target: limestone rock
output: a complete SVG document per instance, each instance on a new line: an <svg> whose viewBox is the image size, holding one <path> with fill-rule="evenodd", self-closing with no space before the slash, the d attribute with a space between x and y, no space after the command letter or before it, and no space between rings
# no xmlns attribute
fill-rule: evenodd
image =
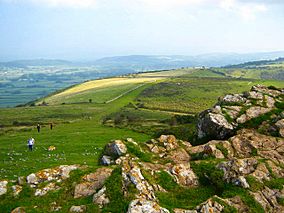
<svg viewBox="0 0 284 213"><path fill-rule="evenodd" d="M75 198L83 197L91 195L95 193L97 189L100 189L103 185L105 181L111 174L113 170L110 168L99 168L93 173L86 175L82 178L84 182L80 183L75 186L74 197Z"/></svg>
<svg viewBox="0 0 284 213"><path fill-rule="evenodd" d="M20 177L18 177L18 184L20 185L24 185L26 182L26 178L22 176Z"/></svg>
<svg viewBox="0 0 284 213"><path fill-rule="evenodd" d="M246 111L246 116L248 121L249 120L253 118L259 117L259 116L269 112L270 110L271 112L271 108L267 108L258 106L254 106L250 108Z"/></svg>
<svg viewBox="0 0 284 213"><path fill-rule="evenodd" d="M94 194L93 198L93 202L99 205L100 208L102 208L102 207L110 202L109 198L107 197L105 193L106 192L106 188L104 185L104 187L95 194Z"/></svg>
<svg viewBox="0 0 284 213"><path fill-rule="evenodd" d="M248 206L244 204L244 203L239 196L237 196L224 200L231 206L232 206L237 209L239 213L246 213L250 211Z"/></svg>
<svg viewBox="0 0 284 213"><path fill-rule="evenodd" d="M245 102L246 100L245 96L244 98L242 94L229 94L225 96L221 101L221 102L226 103L233 104L233 103L237 104L241 104Z"/></svg>
<svg viewBox="0 0 284 213"><path fill-rule="evenodd" d="M252 87L251 91L259 92L260 93L267 94L273 97L276 97L280 95L281 93L280 91L272 89L268 89L266 86L260 85L256 85Z"/></svg>
<svg viewBox="0 0 284 213"><path fill-rule="evenodd" d="M141 198L148 200L154 200L156 199L153 188L144 177L142 174L140 169L138 165L130 159L125 159L122 164L122 176L124 181L124 185L133 184L134 184L139 193L138 195L140 199Z"/></svg>
<svg viewBox="0 0 284 213"><path fill-rule="evenodd" d="M212 144L206 144L204 147L203 153L205 153L205 154L214 156L216 158L220 159L225 158L222 152L216 148L216 146Z"/></svg>
<svg viewBox="0 0 284 213"><path fill-rule="evenodd" d="M177 141L175 137L176 136L170 135L161 135L159 139L158 140L166 150L171 150L177 148L178 144L177 145Z"/></svg>
<svg viewBox="0 0 284 213"><path fill-rule="evenodd" d="M189 210L177 208L173 209L173 212L176 213L199 213L195 210Z"/></svg>
<svg viewBox="0 0 284 213"><path fill-rule="evenodd" d="M4 180L2 181L0 181L0 196L6 194L7 192L7 187L8 181Z"/></svg>
<svg viewBox="0 0 284 213"><path fill-rule="evenodd" d="M274 124L279 128L279 133L283 138L284 136L284 119L282 119L278 121Z"/></svg>
<svg viewBox="0 0 284 213"><path fill-rule="evenodd" d="M25 211L23 207L18 207L14 209L10 212L13 213L25 213Z"/></svg>
<svg viewBox="0 0 284 213"><path fill-rule="evenodd" d="M78 206L72 206L69 210L69 212L80 213L81 213L85 212L87 208L86 207L85 205L82 205Z"/></svg>
<svg viewBox="0 0 284 213"><path fill-rule="evenodd" d="M197 177L190 167L190 164L188 163L184 164L179 164L175 165L170 169L170 173L174 176L176 182L181 185L190 187L193 186L197 186L198 184L198 179Z"/></svg>
<svg viewBox="0 0 284 213"><path fill-rule="evenodd" d="M18 196L19 194L22 190L22 186L18 185L14 185L10 188L12 188L13 194L14 196Z"/></svg>
<svg viewBox="0 0 284 213"><path fill-rule="evenodd" d="M79 168L77 165L60 165L60 166L52 168L44 169L36 173L33 173L27 176L27 183L30 184L36 185L42 182L48 182L56 180L57 181L65 180L65 179L69 178L69 174L70 172Z"/></svg>
<svg viewBox="0 0 284 213"><path fill-rule="evenodd" d="M190 158L189 154L182 148L178 148L178 149L173 150L169 152L170 153L166 155L166 158L170 159L175 163L184 163L189 162Z"/></svg>
<svg viewBox="0 0 284 213"><path fill-rule="evenodd" d="M249 188L249 184L247 182L245 178L245 176L250 174L255 171L257 163L258 163L256 159L252 158L248 158L250 159L234 159L227 162L223 162L217 165L217 168L222 169L224 173L224 177L223 177L225 181L230 182L236 185L238 185L244 188Z"/></svg>
<svg viewBox="0 0 284 213"><path fill-rule="evenodd" d="M112 157L116 158L122 155L123 155L127 152L127 148L125 144L120 140L115 140L105 146L104 154Z"/></svg>
<svg viewBox="0 0 284 213"><path fill-rule="evenodd" d="M224 116L225 115L212 113L211 114L210 109L209 111L205 111L200 114L197 129L198 133L198 137L201 138L207 137L217 139L224 139L230 136L234 133L234 126L228 122Z"/></svg>
<svg viewBox="0 0 284 213"><path fill-rule="evenodd" d="M225 206L223 206L217 202L210 198L211 199L209 199L200 205L196 208L197 212L206 213L221 213L223 211L224 207Z"/></svg>
<svg viewBox="0 0 284 213"><path fill-rule="evenodd" d="M107 166L113 164L114 162L110 156L104 155L100 158L102 159L100 160L102 165L106 165Z"/></svg>
<svg viewBox="0 0 284 213"><path fill-rule="evenodd" d="M38 183L38 179L36 175L33 173L27 176L27 183L32 184L37 184Z"/></svg>
<svg viewBox="0 0 284 213"><path fill-rule="evenodd" d="M264 188L264 189L255 193L252 193L252 194L257 202L259 202L266 212L282 212L284 211L284 207L278 203L277 199L283 197L280 192L279 190L273 190L267 187Z"/></svg>
<svg viewBox="0 0 284 213"><path fill-rule="evenodd" d="M260 163L259 165L258 163L256 170L252 173L250 174L253 176L259 181L261 182L270 180L271 176L270 178L270 174L264 163Z"/></svg>
<svg viewBox="0 0 284 213"><path fill-rule="evenodd" d="M35 194L35 196L42 196L46 194L50 191L52 191L60 189L61 188L54 183L48 183L46 186L40 189L36 189Z"/></svg>
<svg viewBox="0 0 284 213"><path fill-rule="evenodd" d="M138 199L131 201L130 205L129 205L127 213L170 213L167 209L163 208L156 203L157 202L147 200L145 199Z"/></svg>

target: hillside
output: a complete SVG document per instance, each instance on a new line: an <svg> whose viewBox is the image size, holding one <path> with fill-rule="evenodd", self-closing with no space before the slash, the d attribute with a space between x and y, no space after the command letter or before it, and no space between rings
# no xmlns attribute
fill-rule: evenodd
<svg viewBox="0 0 284 213"><path fill-rule="evenodd" d="M198 169L203 168L210 173L215 167L206 168L195 166L200 161L205 164L209 158L202 153L194 153L195 147L199 150L216 136L198 138L199 132L196 126L199 122L198 114L214 105L220 96L225 98L227 93L240 94L254 85L260 84L268 86L273 85L270 89L284 88L284 82L275 80L249 79L233 78L211 69L188 68L176 70L147 72L90 81L69 87L30 103L23 107L0 109L0 138L1 144L0 157L4 162L0 165L1 195L0 207L2 212L10 212L17 207L24 207L26 212L51 212L57 210L61 212L68 212L71 206L81 206L87 212L118 212L126 212L131 201L139 195L135 185L129 184L124 198L121 202L120 181L122 177L119 167L114 165L104 169L99 163L106 144L115 139L120 139L127 147L130 163L133 157L138 157L135 161L141 167L140 163L147 168L145 163L159 165L177 165L167 156L172 154L178 159L182 153L173 154L177 149L164 151L161 147L166 146L158 143L158 147L166 155L161 158L158 153L150 151L147 145L151 146L161 139L146 143L152 138L160 138L160 135L174 135L176 148L185 150L185 156L189 156L191 168L198 180L198 188L185 188L173 181L166 171L153 176L152 172L142 170L141 174L154 189L155 202L147 202L150 206L156 204L171 211L176 208L191 209L215 195L225 199L219 188L202 182L204 178ZM278 97L271 122L263 123L263 119L267 120L267 116L239 125L233 132L238 135L238 130L254 128L270 137L280 137L279 127L275 123L279 117L279 111L283 111ZM95 183L99 190L102 186L103 182L107 177L106 192L109 196L110 203L100 210L101 204L93 204L93 195L97 190L93 189L92 181L98 177L100 181ZM253 204L258 210L262 208L248 195L249 191L240 191L241 199L249 199L248 208L254 209ZM235 112L229 112L226 105L222 104L224 116L230 122L236 122L236 118L228 117ZM28 151L26 142L29 137L34 137L36 141L34 151ZM249 99L252 105L259 105L264 107L268 99L262 103L258 100ZM155 185L164 189L169 192L156 192ZM239 189L229 186L227 193ZM83 191L83 196L75 193L76 186L79 191ZM239 115L245 114L246 106L240 110ZM39 122L41 129L38 134L36 126ZM214 166L221 161L217 159L212 161ZM162 170L167 171L172 167L165 166ZM281 180L271 179L273 183ZM195 196L198 190L201 196ZM49 129L52 122L54 129ZM186 144L193 147L186 149ZM113 162L111 157L105 159ZM233 135L228 135L227 141ZM138 145L132 145L134 140ZM223 151L221 145L216 145ZM26 183L27 178L32 182ZM223 153L224 159L228 159ZM165 179L166 183L161 182Z"/></svg>
<svg viewBox="0 0 284 213"><path fill-rule="evenodd" d="M58 123L54 130L43 129L37 136L39 143L35 152L30 153L21 151L23 147L15 141L23 139L33 132L29 132L15 130L7 132L0 136L3 141L9 141L10 147L7 151L9 160L10 173L8 167L1 168L1 174L10 174L9 178L4 178L0 183L1 200L0 204L2 212L9 212L17 207L17 211L34 212L70 211L75 212L166 212L184 213L189 211L194 212L282 212L284 208L283 199L284 172L282 167L283 161L283 149L284 143L283 136L283 89L258 85L253 87L249 92L225 95L221 97L214 107L199 114L197 122L197 129L198 145L179 139L171 135L163 135L156 139L152 139L148 136L126 130L101 126L97 123L100 119L98 113L108 114L117 110L112 104L107 104L101 109L87 105L79 105L95 113L91 117L68 124ZM122 106L137 96L139 92L135 90L114 101L117 107ZM59 109L53 106L35 107L25 110L33 110L37 108L41 111L39 115L44 116L43 111ZM72 104L63 106L69 113L76 108ZM8 158L4 157L4 165L8 166ZM22 169L30 164L31 168ZM140 93L145 88L140 87ZM12 150L11 144L17 150ZM17 169L13 165L22 167Z"/></svg>

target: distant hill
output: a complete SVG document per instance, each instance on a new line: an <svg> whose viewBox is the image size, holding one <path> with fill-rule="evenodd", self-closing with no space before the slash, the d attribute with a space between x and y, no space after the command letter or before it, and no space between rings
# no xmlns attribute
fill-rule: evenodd
<svg viewBox="0 0 284 213"><path fill-rule="evenodd" d="M0 67L16 67L39 66L57 66L62 65L85 66L93 66L98 69L104 71L114 71L118 72L122 71L133 72L149 70L155 70L174 69L182 67L201 67L199 66L213 67L228 66L228 65L245 63L250 61L269 60L273 60L284 56L284 51L280 51L278 52L248 53L249 54L227 53L219 53L205 54L193 56L179 55L135 55L123 56L107 57L99 59L94 61L86 62L74 62L63 60L50 60L46 59L26 60L20 60L0 63Z"/></svg>
<svg viewBox="0 0 284 213"><path fill-rule="evenodd" d="M67 65L71 65L72 63L72 62L64 60L54 59L36 59L32 60L18 60L6 62L2 62L0 63L0 67L10 67L25 68L29 66L52 66Z"/></svg>
<svg viewBox="0 0 284 213"><path fill-rule="evenodd" d="M255 68L260 66L264 66L276 64L280 64L284 63L284 56L283 58L279 58L272 60L264 60L254 61L238 64L234 65L230 65L224 67L226 68Z"/></svg>

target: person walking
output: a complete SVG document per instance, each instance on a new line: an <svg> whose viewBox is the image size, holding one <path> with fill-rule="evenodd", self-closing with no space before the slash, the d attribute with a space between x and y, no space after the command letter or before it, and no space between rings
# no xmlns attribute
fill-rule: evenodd
<svg viewBox="0 0 284 213"><path fill-rule="evenodd" d="M30 151L33 151L33 146L35 142L35 139L31 137L31 138L28 139L28 144L27 144Z"/></svg>
<svg viewBox="0 0 284 213"><path fill-rule="evenodd" d="M50 130L54 129L53 128L53 123L50 123Z"/></svg>
<svg viewBox="0 0 284 213"><path fill-rule="evenodd" d="M41 127L39 123L37 125L37 130L39 134Z"/></svg>

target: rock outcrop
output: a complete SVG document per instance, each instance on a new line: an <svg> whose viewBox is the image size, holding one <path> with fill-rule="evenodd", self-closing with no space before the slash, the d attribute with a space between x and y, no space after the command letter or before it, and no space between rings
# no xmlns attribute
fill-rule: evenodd
<svg viewBox="0 0 284 213"><path fill-rule="evenodd" d="M233 135L240 124L243 124L252 119L260 116L272 111L275 107L275 103L278 102L283 101L282 98L283 92L274 89L270 89L264 86L258 85L252 87L251 91L240 94L229 94L224 97L219 99L219 101L213 108L200 113L197 127L198 133L198 138L225 139ZM277 125L281 134L283 130L281 123L278 121Z"/></svg>
<svg viewBox="0 0 284 213"><path fill-rule="evenodd" d="M89 196L94 194L98 189L102 188L105 181L111 174L113 170L110 168L99 168L95 172L84 176L82 179L83 182L76 185L75 187L74 194L74 198L77 198Z"/></svg>

